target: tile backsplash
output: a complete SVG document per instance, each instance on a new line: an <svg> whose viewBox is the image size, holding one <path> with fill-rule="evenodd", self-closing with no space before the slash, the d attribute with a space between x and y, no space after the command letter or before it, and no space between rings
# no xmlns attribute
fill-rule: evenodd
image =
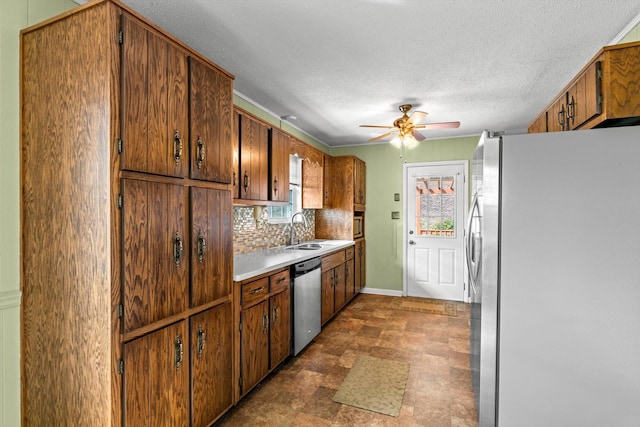
<svg viewBox="0 0 640 427"><path fill-rule="evenodd" d="M290 235L290 223L270 223L263 219L262 211L264 207L255 207L234 206L234 231L233 236L234 250L234 254L239 254L286 245ZM303 223L295 223L295 235L297 240L302 241L313 240L315 237L315 210L302 210L309 224L307 228ZM255 210L259 210L258 215L254 215Z"/></svg>

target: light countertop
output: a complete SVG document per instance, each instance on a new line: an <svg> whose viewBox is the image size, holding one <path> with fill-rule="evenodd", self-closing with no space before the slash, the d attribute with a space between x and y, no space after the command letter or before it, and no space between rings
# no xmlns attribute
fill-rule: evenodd
<svg viewBox="0 0 640 427"><path fill-rule="evenodd" d="M327 254L354 245L354 241L346 240L315 240L301 243L317 243L321 245L322 249L312 250L307 250L291 249L290 247L284 246L242 254L234 256L234 281L241 281L273 270Z"/></svg>

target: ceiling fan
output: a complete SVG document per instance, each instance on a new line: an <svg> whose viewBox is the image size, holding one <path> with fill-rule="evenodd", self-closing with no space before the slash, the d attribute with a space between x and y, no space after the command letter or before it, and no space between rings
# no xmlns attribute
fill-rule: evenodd
<svg viewBox="0 0 640 427"><path fill-rule="evenodd" d="M409 117L407 113L412 109L412 104L404 104L399 106L399 110L403 113L403 116L395 120L392 126L374 125L360 125L360 127L390 129L394 129L379 136L369 139L369 142L377 141L388 137L397 133L397 135L389 142L398 147L404 144L410 148L415 147L418 143L426 138L416 129L423 129L427 130L432 129L457 128L460 126L460 122L447 122L424 124L417 124L428 114L421 111L416 111Z"/></svg>

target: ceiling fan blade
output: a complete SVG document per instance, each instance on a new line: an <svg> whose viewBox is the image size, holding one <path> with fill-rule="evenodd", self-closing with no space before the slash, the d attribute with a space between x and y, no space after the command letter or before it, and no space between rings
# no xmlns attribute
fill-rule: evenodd
<svg viewBox="0 0 640 427"><path fill-rule="evenodd" d="M456 121L457 122L449 122L433 123L427 124L425 125L425 129L429 129L433 130L437 129L456 128L460 127L460 122Z"/></svg>
<svg viewBox="0 0 640 427"><path fill-rule="evenodd" d="M425 139L425 136L423 135L419 132L414 129L411 133L413 136L417 141L421 141Z"/></svg>
<svg viewBox="0 0 640 427"><path fill-rule="evenodd" d="M396 127L394 126L390 126L372 125L360 125L360 127L373 128L377 128L392 129Z"/></svg>
<svg viewBox="0 0 640 427"><path fill-rule="evenodd" d="M426 117L427 113L425 112L419 111L415 111L409 118L407 121L408 124L415 124L419 122Z"/></svg>
<svg viewBox="0 0 640 427"><path fill-rule="evenodd" d="M368 140L368 142L372 142L380 140L385 138L397 132L397 130L392 131L373 138Z"/></svg>

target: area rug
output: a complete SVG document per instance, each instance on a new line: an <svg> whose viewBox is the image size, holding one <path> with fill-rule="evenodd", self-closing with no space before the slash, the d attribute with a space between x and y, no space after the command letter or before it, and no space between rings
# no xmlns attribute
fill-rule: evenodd
<svg viewBox="0 0 640 427"><path fill-rule="evenodd" d="M413 311L457 317L457 311L456 304L450 301L425 298L409 297L402 297L400 298L395 298L391 303L389 307L393 309L397 309L409 311Z"/></svg>
<svg viewBox="0 0 640 427"><path fill-rule="evenodd" d="M395 417L399 416L409 371L409 364L405 362L383 359L365 355L359 355L333 398L333 401L371 411Z"/></svg>

